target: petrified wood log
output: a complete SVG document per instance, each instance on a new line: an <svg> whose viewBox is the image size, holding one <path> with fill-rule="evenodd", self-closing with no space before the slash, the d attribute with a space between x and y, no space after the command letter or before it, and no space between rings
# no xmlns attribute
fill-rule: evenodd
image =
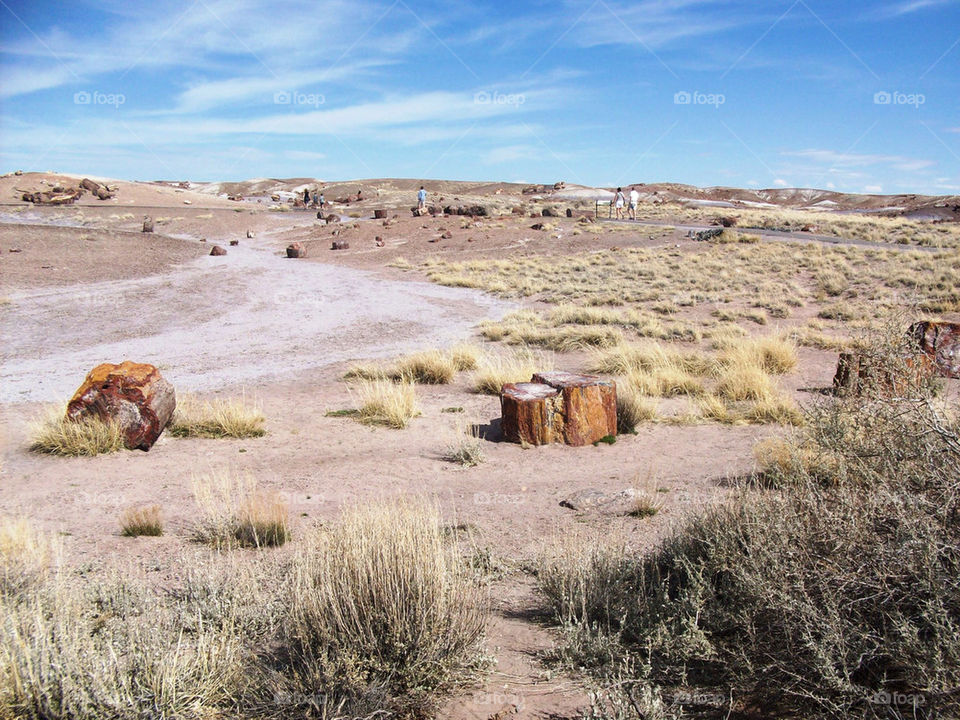
<svg viewBox="0 0 960 720"><path fill-rule="evenodd" d="M100 186L100 184L87 178L85 178L80 182L80 187L85 190L95 193Z"/></svg>
<svg viewBox="0 0 960 720"><path fill-rule="evenodd" d="M300 242L293 242L286 249L286 254L288 258L302 258L306 257L306 247Z"/></svg>
<svg viewBox="0 0 960 720"><path fill-rule="evenodd" d="M617 432L616 393L615 383L610 380L604 380L595 376L574 374L560 371L536 373L531 381L551 386L560 392L562 399L560 418L562 424L555 428L565 444L576 446L591 444L607 436L615 436Z"/></svg>
<svg viewBox="0 0 960 720"><path fill-rule="evenodd" d="M125 361L120 364L105 363L93 368L67 405L67 418L74 421L94 415L104 421L117 421L122 429L126 446L131 449L149 450L160 435L173 414L177 402L173 386L161 376L157 368L153 365Z"/></svg>
<svg viewBox="0 0 960 720"><path fill-rule="evenodd" d="M947 322L920 321L912 325L909 330L909 335L916 340L920 348L932 361L934 365L941 375L951 378L960 378L960 323Z"/></svg>
<svg viewBox="0 0 960 720"><path fill-rule="evenodd" d="M382 209L376 209L374 212L374 219L385 219L387 215L386 210Z"/></svg>
<svg viewBox="0 0 960 720"><path fill-rule="evenodd" d="M502 427L503 436L507 441L535 445L549 444L560 440L555 431L556 419L562 405L562 399L558 391L548 385L537 383L508 383L503 386L501 395Z"/></svg>

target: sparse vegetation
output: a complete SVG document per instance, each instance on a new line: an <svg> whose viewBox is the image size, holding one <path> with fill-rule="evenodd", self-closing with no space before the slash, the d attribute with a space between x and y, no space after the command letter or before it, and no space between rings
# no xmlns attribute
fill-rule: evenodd
<svg viewBox="0 0 960 720"><path fill-rule="evenodd" d="M529 382L536 372L547 371L553 369L553 361L550 357L525 348L510 354L500 355L489 354L484 356L479 363L474 376L474 384L477 392L493 395L499 395L504 384L508 383Z"/></svg>
<svg viewBox="0 0 960 720"><path fill-rule="evenodd" d="M194 497L200 516L195 529L195 538L219 548L244 547L262 547L283 545L289 538L288 506L280 494L259 491L255 479L249 475L241 475L227 469L194 476L191 483Z"/></svg>
<svg viewBox="0 0 960 720"><path fill-rule="evenodd" d="M23 517L6 517L0 517L0 598L16 595L30 589L45 578L51 566L59 560L59 544L49 535L36 530L30 521Z"/></svg>
<svg viewBox="0 0 960 720"><path fill-rule="evenodd" d="M158 504L148 506L127 508L122 514L120 519L121 525L121 534L128 537L151 536L161 536L163 532L162 510Z"/></svg>
<svg viewBox="0 0 960 720"><path fill-rule="evenodd" d="M30 449L34 452L71 457L92 456L119 451L124 448L124 440L121 428L116 422L105 422L93 416L74 421L66 419L64 408L51 408L40 418L32 423Z"/></svg>
<svg viewBox="0 0 960 720"><path fill-rule="evenodd" d="M657 409L657 404L654 399L640 396L629 384L620 384L617 389L617 430L619 434L635 434L638 426L646 422L650 422L656 417Z"/></svg>
<svg viewBox="0 0 960 720"><path fill-rule="evenodd" d="M478 430L474 427L467 431L463 427L458 427L453 441L448 445L443 457L447 461L458 464L464 467L474 467L484 462L485 458L481 439L478 434Z"/></svg>
<svg viewBox="0 0 960 720"><path fill-rule="evenodd" d="M381 380L362 380L352 386L359 398L358 418L363 424L381 425L397 429L405 428L410 420L420 414L416 398L415 383L404 381L397 383Z"/></svg>
<svg viewBox="0 0 960 720"><path fill-rule="evenodd" d="M259 405L242 398L202 400L193 395L185 394L179 397L174 415L168 427L168 432L175 437L238 438L260 437L266 434L265 418Z"/></svg>

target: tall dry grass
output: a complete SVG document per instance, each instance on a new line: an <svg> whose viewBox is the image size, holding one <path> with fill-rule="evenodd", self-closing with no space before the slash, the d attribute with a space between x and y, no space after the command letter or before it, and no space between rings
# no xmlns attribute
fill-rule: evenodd
<svg viewBox="0 0 960 720"><path fill-rule="evenodd" d="M49 409L30 425L30 450L40 453L71 457L92 456L119 451L124 448L124 438L119 423L102 421L95 417L89 417L76 421L68 420L65 415L65 411L62 407Z"/></svg>
<svg viewBox="0 0 960 720"><path fill-rule="evenodd" d="M406 427L410 420L420 414L414 383L407 381L396 382L381 380L361 380L350 387L356 395L359 403L357 414L359 421L365 424L378 425L399 429Z"/></svg>
<svg viewBox="0 0 960 720"><path fill-rule="evenodd" d="M256 480L250 475L237 473L226 468L208 473L195 475L191 479L192 490L199 515L194 531L196 539L220 548L243 547L259 547L283 545L290 536L287 504L279 493L262 491L258 489Z"/></svg>
<svg viewBox="0 0 960 720"><path fill-rule="evenodd" d="M176 437L239 438L261 437L266 434L264 415L258 403L249 401L243 398L203 400L192 394L183 394L178 397L177 406L168 428L169 432Z"/></svg>

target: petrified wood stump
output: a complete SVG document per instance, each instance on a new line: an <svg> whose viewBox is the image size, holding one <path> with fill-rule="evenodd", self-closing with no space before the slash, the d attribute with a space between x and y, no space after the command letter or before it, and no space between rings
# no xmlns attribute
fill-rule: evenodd
<svg viewBox="0 0 960 720"><path fill-rule="evenodd" d="M916 340L920 348L932 361L934 365L941 375L951 378L960 378L960 323L947 322L920 321L912 325L907 333Z"/></svg>
<svg viewBox="0 0 960 720"><path fill-rule="evenodd" d="M386 217L386 210L382 209L376 209L374 212L374 218L377 219L385 219Z"/></svg>
<svg viewBox="0 0 960 720"><path fill-rule="evenodd" d="M536 445L548 444L559 440L555 432L555 418L562 405L562 399L558 391L548 385L537 383L508 383L503 386L501 396L502 422L502 431L506 441Z"/></svg>
<svg viewBox="0 0 960 720"><path fill-rule="evenodd" d="M559 391L563 400L561 410L562 426L557 428L564 442L569 445L579 446L593 443L607 436L615 436L617 432L616 393L615 383L610 380L603 380L595 376L575 374L559 371L534 374L532 380L552 387Z"/></svg>
<svg viewBox="0 0 960 720"><path fill-rule="evenodd" d="M145 217L142 228L142 233L150 233L154 232L154 223L153 219L149 217Z"/></svg>
<svg viewBox="0 0 960 720"><path fill-rule="evenodd" d="M501 395L502 427L505 440L536 445L558 442L576 446L587 445L607 436L616 435L616 392L614 383L594 376L579 375L563 372L546 372L533 375L531 383L505 384Z"/></svg>
<svg viewBox="0 0 960 720"><path fill-rule="evenodd" d="M834 390L837 395L858 395L869 389L883 396L908 394L929 379L935 372L936 368L931 357L924 353L904 357L898 362L882 362L877 358L855 352L846 351L840 353L836 372L833 381Z"/></svg>
<svg viewBox="0 0 960 720"><path fill-rule="evenodd" d="M104 421L117 421L122 429L126 446L131 449L149 450L160 435L173 414L177 402L173 386L161 376L157 368L153 365L124 361L121 365L106 363L93 368L67 405L67 419L77 420L94 415Z"/></svg>

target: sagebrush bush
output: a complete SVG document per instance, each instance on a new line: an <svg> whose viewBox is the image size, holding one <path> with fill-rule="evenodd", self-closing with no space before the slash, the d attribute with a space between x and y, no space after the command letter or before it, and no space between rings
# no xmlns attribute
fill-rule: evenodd
<svg viewBox="0 0 960 720"><path fill-rule="evenodd" d="M296 677L297 691L323 695L331 709L343 700L355 715L359 709L417 713L431 706L438 692L470 679L483 664L482 641L485 632L484 597L454 545L447 541L438 511L424 504L383 504L347 511L332 528L315 532L297 556L282 639L288 666L277 678Z"/></svg>
<svg viewBox="0 0 960 720"><path fill-rule="evenodd" d="M219 547L262 547L283 545L289 537L289 520L287 503L279 493L270 493L259 490L255 479L249 475L242 475L226 469L215 472L193 476L191 482L194 497L200 516L194 528L195 539Z"/></svg>

